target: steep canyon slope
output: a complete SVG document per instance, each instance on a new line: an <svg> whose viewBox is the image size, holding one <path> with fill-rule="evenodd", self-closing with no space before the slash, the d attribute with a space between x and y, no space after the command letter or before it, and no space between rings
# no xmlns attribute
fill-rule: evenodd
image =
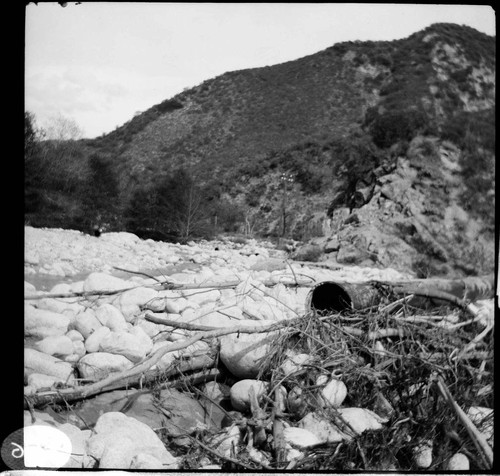
<svg viewBox="0 0 500 476"><path fill-rule="evenodd" d="M85 158L97 154L106 159L118 178L122 214L138 191L154 190L168 174L181 168L188 171L196 183L209 188L217 199L236 207L238 231L313 242L309 245L341 263L366 263L416 271L420 275L463 275L491 272L494 267L495 83L495 39L468 27L451 24L436 24L404 39L387 42L350 42L338 44L310 56L274 66L224 73L146 110L106 136L82 142Z"/></svg>

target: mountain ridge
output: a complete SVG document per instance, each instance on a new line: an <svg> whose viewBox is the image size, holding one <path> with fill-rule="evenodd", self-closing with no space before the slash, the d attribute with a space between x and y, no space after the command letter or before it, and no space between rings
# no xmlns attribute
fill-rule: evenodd
<svg viewBox="0 0 500 476"><path fill-rule="evenodd" d="M301 240L330 238L324 234L336 234L326 225L340 209L343 216L360 210L376 198L378 214L384 177L405 169L416 181L406 183L421 190L416 202L430 201L443 212L456 206L475 220L479 235L491 235L494 225L494 182L495 39L468 27L451 24L435 24L404 39L383 42L361 41L338 43L317 53L276 65L228 72L206 81L150 108L102 138L81 141L83 158L98 154L106 159L117 178L122 216L139 190L147 194L178 169L185 169L202 185L211 189L216 197L232 204L240 215L239 230L251 231L266 236L289 237ZM431 231L426 234L425 227L417 225L419 239L403 241L397 245L404 249L403 243L442 264L450 258L450 250L443 252L434 235L444 232L434 222L443 218L416 207L410 219L423 221ZM454 150L452 169L444 167L448 156L442 150ZM352 251L350 260L370 260L367 254ZM293 178L287 189L281 177L289 173ZM390 236L380 219L377 233ZM400 217L394 221L408 231L409 224ZM346 249L357 247L345 235ZM398 207L409 207L397 199ZM490 250L492 240L483 245ZM451 195L442 194L443 186ZM463 222L465 215L457 212Z"/></svg>

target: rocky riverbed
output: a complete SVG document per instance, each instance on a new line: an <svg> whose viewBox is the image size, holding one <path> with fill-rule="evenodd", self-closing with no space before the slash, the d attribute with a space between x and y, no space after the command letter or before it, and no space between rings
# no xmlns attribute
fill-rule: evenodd
<svg viewBox="0 0 500 476"><path fill-rule="evenodd" d="M71 410L60 405L42 410L33 407L25 412L25 426L54 426L70 438L72 451L65 462L47 467L137 469L222 469L222 464L236 459L245 439L245 461L233 468L271 468L271 457L268 451L273 430L260 407L273 395L275 412L296 413L296 424L285 423L275 436L283 439L281 459L292 466L304 456L305 448L347 441L360 434L382 428L392 415L389 409L376 411L344 403L350 391L337 371L315 375L315 385L321 389L315 404L318 409L336 407L352 431L341 430L305 404L300 385L272 388L262 378L262 360L273 351L281 333L270 326L298 318L308 312L308 295L315 284L327 281L359 283L370 281L398 281L411 279L413 275L386 269L295 262L271 243L249 239L236 242L226 239L178 244L142 240L130 233L104 233L99 238L70 230L25 228L25 396L54 395L93 385L151 362L131 388L117 388L76 400ZM314 363L315 356L288 349L278 365L283 378ZM269 326L272 333L214 335L194 340L195 333L236 326ZM174 375L172 385L166 385L157 375ZM146 381L151 372L156 372L155 386ZM482 302L481 308L492 312L491 302ZM480 416L493 412L487 408L478 407ZM188 459L196 446L199 457ZM393 461L387 467L398 468Z"/></svg>

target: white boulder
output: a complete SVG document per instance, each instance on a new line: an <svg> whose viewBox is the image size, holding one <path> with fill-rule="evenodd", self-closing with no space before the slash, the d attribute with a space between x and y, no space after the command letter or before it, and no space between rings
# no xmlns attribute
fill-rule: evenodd
<svg viewBox="0 0 500 476"><path fill-rule="evenodd" d="M78 314L75 317L72 321L71 326L74 329L80 332L85 339L89 337L95 330L102 326L100 322L97 318L93 310L87 308L85 311Z"/></svg>
<svg viewBox="0 0 500 476"><path fill-rule="evenodd" d="M264 360L268 354L274 341L278 337L276 332L270 333L265 333L243 334L245 333L225 335L220 338L220 356L221 360L230 372L235 376L241 378L253 378L257 376L262 366ZM270 324L270 321L241 320L238 325L264 326Z"/></svg>
<svg viewBox="0 0 500 476"><path fill-rule="evenodd" d="M86 449L86 442L90 437L92 433L92 430L82 430L76 426L69 423L64 423L57 426L58 429L64 433L71 440L71 456L63 468L70 468L74 469L91 468L94 462L87 454Z"/></svg>
<svg viewBox="0 0 500 476"><path fill-rule="evenodd" d="M288 265L284 259L276 258L262 258L257 260L254 264L250 266L250 269L254 271L264 271L271 272L285 269Z"/></svg>
<svg viewBox="0 0 500 476"><path fill-rule="evenodd" d="M147 335L152 339L160 334L164 329L162 325L151 322L144 319L140 319L136 326L142 328Z"/></svg>
<svg viewBox="0 0 500 476"><path fill-rule="evenodd" d="M105 273L95 272L88 275L84 282L82 287L84 292L111 291L115 291L123 289L128 289L134 285L127 281L113 276Z"/></svg>
<svg viewBox="0 0 500 476"><path fill-rule="evenodd" d="M100 380L108 376L112 373L120 372L131 368L134 364L124 356L105 352L96 352L94 353L87 354L78 361L77 367L81 376L86 379L95 380Z"/></svg>
<svg viewBox="0 0 500 476"><path fill-rule="evenodd" d="M58 377L37 373L33 373L28 376L27 382L30 387L36 391L43 389L49 389L53 387L59 383L64 383L64 380Z"/></svg>
<svg viewBox="0 0 500 476"><path fill-rule="evenodd" d="M141 328L135 327L143 332L141 334L136 330L135 333L122 331L118 332L109 332L100 340L99 351L102 352L121 355L133 362L140 362L147 354L151 350L152 344L151 339L144 332Z"/></svg>
<svg viewBox="0 0 500 476"><path fill-rule="evenodd" d="M140 469L142 470L149 469L157 470L162 467L162 462L158 459L152 455L147 453L139 453L134 456L131 461L129 469L135 470Z"/></svg>
<svg viewBox="0 0 500 476"><path fill-rule="evenodd" d="M188 300L182 297L180 297L175 299L170 298L166 298L165 301L165 310L167 313L178 314L182 313L182 311L188 307Z"/></svg>
<svg viewBox="0 0 500 476"><path fill-rule="evenodd" d="M192 290L186 290L182 291L182 296L190 302L194 303L200 306L207 303L214 303L220 299L220 291L216 289L196 289Z"/></svg>
<svg viewBox="0 0 500 476"><path fill-rule="evenodd" d="M77 355L79 357L83 357L86 353L87 352L85 346L84 341L76 340L73 341L73 354Z"/></svg>
<svg viewBox="0 0 500 476"><path fill-rule="evenodd" d="M166 448L154 431L147 425L120 412L108 412L99 417L95 426L93 435L87 441L87 453L98 461L100 469L130 469L133 461L136 466L138 458L142 462L145 454L159 461L161 466L155 469L161 470L178 469L179 462Z"/></svg>
<svg viewBox="0 0 500 476"><path fill-rule="evenodd" d="M52 298L42 298L37 304L38 309L43 309L62 314L66 315L70 318L83 311L84 307L73 299L73 300L60 299Z"/></svg>
<svg viewBox="0 0 500 476"><path fill-rule="evenodd" d="M174 362L175 362L179 354L177 350L173 352L169 352L163 355L157 363L153 365L152 369L159 369L164 370L170 368ZM150 353L153 354L158 350L172 344L169 342L161 341L153 344L153 347Z"/></svg>
<svg viewBox="0 0 500 476"><path fill-rule="evenodd" d="M96 317L102 325L107 327L113 331L127 330L127 322L125 318L119 309L113 305L108 303L104 303L95 309L95 313Z"/></svg>
<svg viewBox="0 0 500 476"><path fill-rule="evenodd" d="M30 348L24 348L24 363L25 371L28 375L34 373L38 373L59 378L61 381L71 383L74 381L73 369L72 365L62 360Z"/></svg>
<svg viewBox="0 0 500 476"><path fill-rule="evenodd" d="M129 331L130 334L134 336L140 341L143 346L146 355L149 354L153 346L153 342L151 338L141 326L133 326Z"/></svg>
<svg viewBox="0 0 500 476"><path fill-rule="evenodd" d="M71 339L65 335L59 336L50 336L43 339L35 343L34 346L35 349L46 354L51 355L58 357L63 358L73 353L73 343Z"/></svg>
<svg viewBox="0 0 500 476"><path fill-rule="evenodd" d="M87 338L84 345L87 353L97 352L99 351L101 342L111 331L108 327L102 326L97 329L91 334Z"/></svg>
<svg viewBox="0 0 500 476"><path fill-rule="evenodd" d="M166 300L163 298L158 296L154 298L145 303L143 306L144 309L147 310L154 312L163 312L165 309L166 304Z"/></svg>
<svg viewBox="0 0 500 476"><path fill-rule="evenodd" d="M32 284L26 281L24 281L24 296L29 296L36 295L37 293L36 287Z"/></svg>
<svg viewBox="0 0 500 476"><path fill-rule="evenodd" d="M67 294L72 292L72 285L68 283L58 283L51 288L49 294Z"/></svg>
<svg viewBox="0 0 500 476"><path fill-rule="evenodd" d="M136 316L141 312L141 308L149 302L155 300L158 296L158 292L153 289L145 287L136 287L138 288L131 289L121 294L118 298L114 300L114 305L118 307L127 322L131 322L135 316Z"/></svg>
<svg viewBox="0 0 500 476"><path fill-rule="evenodd" d="M56 313L51 311L38 309L30 305L25 305L25 335L41 339L46 337L63 335L67 332L70 322L70 318L62 314Z"/></svg>
<svg viewBox="0 0 500 476"><path fill-rule="evenodd" d="M82 334L78 331L74 329L70 329L65 335L71 339L73 341L82 341L82 343L85 339Z"/></svg>

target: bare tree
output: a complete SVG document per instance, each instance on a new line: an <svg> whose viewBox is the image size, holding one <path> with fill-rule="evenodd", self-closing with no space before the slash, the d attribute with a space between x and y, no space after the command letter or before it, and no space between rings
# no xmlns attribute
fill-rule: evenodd
<svg viewBox="0 0 500 476"><path fill-rule="evenodd" d="M204 191L199 187L191 174L181 168L171 176L168 177L158 189L158 214L161 218L163 231L168 234L176 234L181 240L185 241L191 237L197 235L203 235L210 226L210 216L205 201Z"/></svg>
<svg viewBox="0 0 500 476"><path fill-rule="evenodd" d="M74 119L59 114L50 118L45 128L46 139L58 142L69 141L75 141L81 139L83 136L83 132Z"/></svg>
<svg viewBox="0 0 500 476"><path fill-rule="evenodd" d="M45 159L51 180L51 188L66 192L71 190L75 185L86 173L86 163L82 158L81 147L78 141L83 137L83 132L74 120L60 115L53 116L45 127L44 158Z"/></svg>

